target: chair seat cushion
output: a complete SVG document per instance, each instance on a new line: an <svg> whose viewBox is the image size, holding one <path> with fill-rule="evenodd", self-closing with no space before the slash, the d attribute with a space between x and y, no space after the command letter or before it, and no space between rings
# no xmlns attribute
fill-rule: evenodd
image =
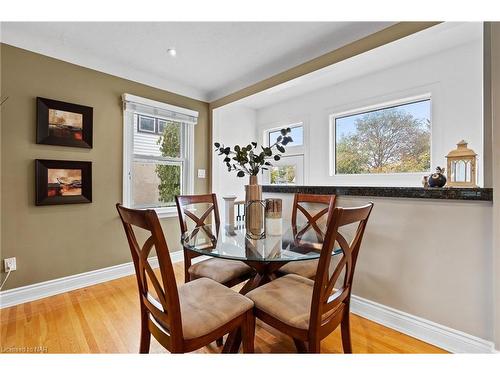
<svg viewBox="0 0 500 375"><path fill-rule="evenodd" d="M298 275L292 274L288 274L262 286L253 290L245 295L252 300L253 300L256 308L289 325L301 329L308 329L313 291L314 281Z"/></svg>
<svg viewBox="0 0 500 375"><path fill-rule="evenodd" d="M240 315L253 308L253 302L246 297L224 286L217 282L207 278L200 278L179 286L178 290L184 339L191 339L205 335L217 329Z"/></svg>
<svg viewBox="0 0 500 375"><path fill-rule="evenodd" d="M242 262L217 258L212 258L192 264L188 270L189 274L197 278L206 277L211 279L220 283L225 283L233 279L244 276L252 271L252 268Z"/></svg>
<svg viewBox="0 0 500 375"><path fill-rule="evenodd" d="M286 264L279 269L279 272L286 274L296 274L304 277L309 279L313 279L316 275L318 264L318 259L312 259L314 260L297 261L293 261Z"/></svg>

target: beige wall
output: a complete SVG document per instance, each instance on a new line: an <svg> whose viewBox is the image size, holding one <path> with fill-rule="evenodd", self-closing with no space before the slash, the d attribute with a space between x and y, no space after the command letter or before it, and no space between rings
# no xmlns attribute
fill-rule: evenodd
<svg viewBox="0 0 500 375"><path fill-rule="evenodd" d="M494 257L493 268L494 281L493 296L494 302L495 342L497 350L500 350L500 22L492 23L491 36L491 71L492 75L491 80L492 99L491 103L492 113L492 123L493 179L494 196L493 215L493 253Z"/></svg>
<svg viewBox="0 0 500 375"><path fill-rule="evenodd" d="M474 202L441 200L401 199L341 196L337 204L344 207L357 206L373 201L375 205L367 227L355 274L353 294L367 299L487 340L493 341L491 265L491 202ZM294 194L274 194L266 193L266 197L275 196L283 199L284 217L290 218Z"/></svg>
<svg viewBox="0 0 500 375"><path fill-rule="evenodd" d="M1 44L1 97L9 95L9 100L2 106L1 119L1 188L1 258L16 256L18 270L12 274L4 289L8 289L127 262L131 260L125 237L114 204L122 200L122 117L121 96L124 92L199 111L199 122L195 129L195 168L209 168L209 147L208 104L192 99L9 46ZM87 160L93 162L93 204L84 204L35 207L34 202L34 162L36 158L68 160ZM84 149L36 144L35 133L35 99L38 96L94 107L94 149ZM171 251L180 250L178 222L175 217L162 220L165 233ZM208 192L208 180L195 178L195 193Z"/></svg>

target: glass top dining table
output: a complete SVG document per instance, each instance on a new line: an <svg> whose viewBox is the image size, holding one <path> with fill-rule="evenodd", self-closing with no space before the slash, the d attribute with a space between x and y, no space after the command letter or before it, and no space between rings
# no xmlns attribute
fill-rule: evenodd
<svg viewBox="0 0 500 375"><path fill-rule="evenodd" d="M203 255L232 260L238 260L253 264L257 262L266 263L285 263L315 259L319 258L323 243L324 225L319 227L322 232L317 232L314 228L306 223L293 226L289 220L283 220L282 227L282 235L265 235L257 239L247 236L244 225L221 225L218 231L215 225L207 225L195 228L183 234L181 240L183 246L187 249ZM341 249L334 249L332 255L339 253Z"/></svg>
<svg viewBox="0 0 500 375"><path fill-rule="evenodd" d="M325 224L317 223L316 228L306 223L293 226L290 220L282 219L282 235L265 235L257 239L249 237L243 224L229 225L221 225L218 231L215 225L205 225L190 230L182 234L181 241L184 248L202 255L230 260L236 260L244 262L254 270L253 274L238 292L245 294L254 289L275 279L279 276L279 270L285 263L319 259L322 250L325 228ZM237 353L241 340L241 333L235 331L229 335L223 348L223 352ZM332 256L343 252L337 245L332 250Z"/></svg>

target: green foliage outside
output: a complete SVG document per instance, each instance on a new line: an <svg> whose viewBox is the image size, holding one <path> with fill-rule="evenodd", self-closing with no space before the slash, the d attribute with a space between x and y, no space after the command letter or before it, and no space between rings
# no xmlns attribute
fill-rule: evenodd
<svg viewBox="0 0 500 375"><path fill-rule="evenodd" d="M393 108L367 113L355 122L356 130L351 134L344 136L337 142L336 151L336 173L341 174L405 173L412 172L426 172L430 170L430 121L418 119L403 111Z"/></svg>
<svg viewBox="0 0 500 375"><path fill-rule="evenodd" d="M181 194L181 167L178 165L170 165L158 164L155 170L160 180L160 184L158 185L159 195L159 200L162 202L167 203L167 206L171 206L175 204L175 196ZM166 124L163 134L158 141L161 153L163 157L180 157L181 145L181 129L180 124L168 121Z"/></svg>
<svg viewBox="0 0 500 375"><path fill-rule="evenodd" d="M291 184L295 183L295 167L291 165L287 165L285 166L273 167L270 172L270 180L271 184Z"/></svg>

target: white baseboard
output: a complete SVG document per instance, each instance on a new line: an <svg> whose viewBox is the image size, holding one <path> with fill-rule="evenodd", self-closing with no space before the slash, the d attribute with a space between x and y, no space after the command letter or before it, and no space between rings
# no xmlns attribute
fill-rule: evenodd
<svg viewBox="0 0 500 375"><path fill-rule="evenodd" d="M132 262L122 264L113 266L87 272L56 279L34 284L12 289L0 292L0 308L8 307L70 291L108 281L133 274L134 274L134 267ZM175 263L183 260L183 251L170 252L172 262ZM157 257L150 257L150 263L153 268L158 267L158 261Z"/></svg>
<svg viewBox="0 0 500 375"><path fill-rule="evenodd" d="M494 343L468 334L377 303L354 295L351 300L351 312L370 320L454 353L495 353ZM12 289L0 293L0 308L8 307L93 285L134 274L133 262L123 264L70 276ZM183 251L177 251L170 254L173 264L183 260ZM158 267L158 257L151 257L150 262L153 267ZM201 261L207 257L198 257L195 261Z"/></svg>
<svg viewBox="0 0 500 375"><path fill-rule="evenodd" d="M351 298L351 312L355 314L423 341L436 346L453 353L495 353L494 343L468 334L442 325L389 307L354 295Z"/></svg>

